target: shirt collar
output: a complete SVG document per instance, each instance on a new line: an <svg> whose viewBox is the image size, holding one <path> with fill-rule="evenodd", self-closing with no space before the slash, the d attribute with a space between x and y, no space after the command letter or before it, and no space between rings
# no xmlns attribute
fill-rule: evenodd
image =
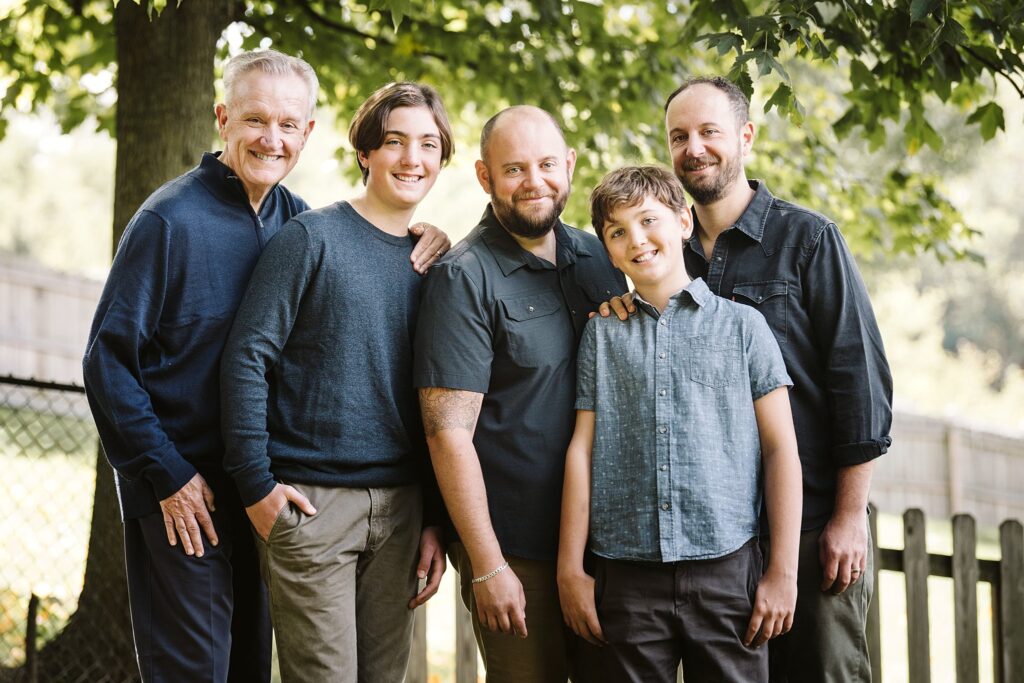
<svg viewBox="0 0 1024 683"><path fill-rule="evenodd" d="M765 227L774 198L763 181L755 180L748 180L748 184L755 194L739 218L732 227L747 235L756 242L761 243L764 233ZM694 222L694 229L688 243L691 249L699 253L703 253L699 243L699 221L695 209L691 209Z"/></svg>
<svg viewBox="0 0 1024 683"><path fill-rule="evenodd" d="M583 241L574 228L565 225L559 219L554 228L556 239L556 255L557 265L555 266L523 249L500 223L494 213L492 207L489 203L480 221L485 228L482 237L503 273L506 277L520 268L525 267L535 270L542 270L554 268L561 269L573 264L581 257L589 257L593 255L589 246Z"/></svg>
<svg viewBox="0 0 1024 683"><path fill-rule="evenodd" d="M678 308L690 300L700 307L705 306L713 295L702 278L695 278L686 287L670 297L669 302ZM659 318L660 314L654 306L642 298L635 288L632 292L633 301L640 308L655 318Z"/></svg>
<svg viewBox="0 0 1024 683"><path fill-rule="evenodd" d="M232 169L219 160L221 152L210 153L206 152L196 170L197 177L215 196L228 203L249 206L249 201L242 184Z"/></svg>

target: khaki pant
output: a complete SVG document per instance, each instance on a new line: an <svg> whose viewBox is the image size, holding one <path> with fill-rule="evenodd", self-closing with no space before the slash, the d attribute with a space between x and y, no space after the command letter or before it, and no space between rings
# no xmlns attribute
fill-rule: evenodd
<svg viewBox="0 0 1024 683"><path fill-rule="evenodd" d="M792 631L770 642L770 682L775 683L871 683L871 675L866 633L867 613L874 589L872 541L869 524L867 563L864 574L842 594L836 595L820 591L823 575L818 550L818 539L823 529L802 532L800 539L798 578L798 594Z"/></svg>
<svg viewBox="0 0 1024 683"><path fill-rule="evenodd" d="M407 607L418 586L415 572L421 527L421 493L418 485L389 488L356 489L295 485L319 511L311 518L289 504L277 519L266 542L258 541L262 571L270 593L271 613L277 642L281 674L283 682L400 683L404 678L410 651L414 612Z"/></svg>

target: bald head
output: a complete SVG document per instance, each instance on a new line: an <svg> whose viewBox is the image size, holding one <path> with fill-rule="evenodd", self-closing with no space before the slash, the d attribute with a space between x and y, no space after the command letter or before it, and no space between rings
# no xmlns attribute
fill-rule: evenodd
<svg viewBox="0 0 1024 683"><path fill-rule="evenodd" d="M563 149L567 147L563 131L558 121L551 113L531 105L517 105L505 109L492 116L485 124L481 132L480 145L480 155L484 163L488 163L488 155L492 138L510 132L514 134L528 134L540 127L552 127L561 141Z"/></svg>

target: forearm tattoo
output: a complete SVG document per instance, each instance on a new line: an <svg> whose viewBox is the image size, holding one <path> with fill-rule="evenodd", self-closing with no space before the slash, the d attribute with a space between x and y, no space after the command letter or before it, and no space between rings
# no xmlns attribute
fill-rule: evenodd
<svg viewBox="0 0 1024 683"><path fill-rule="evenodd" d="M420 404L426 437L435 437L441 430L461 428L472 432L476 424L483 396L478 393L446 388L428 387L419 389Z"/></svg>

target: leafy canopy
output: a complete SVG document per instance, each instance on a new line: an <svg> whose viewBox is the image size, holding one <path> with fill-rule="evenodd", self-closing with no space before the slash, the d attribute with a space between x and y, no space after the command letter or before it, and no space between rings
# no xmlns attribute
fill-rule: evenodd
<svg viewBox="0 0 1024 683"><path fill-rule="evenodd" d="M473 144L481 122L507 103L531 102L558 114L581 158L568 218L583 225L587 192L606 171L626 161L667 161L662 124L664 98L686 76L724 72L752 97L755 122L764 121L750 175L765 177L776 193L817 208L838 220L856 250L933 251L943 256L962 256L970 230L943 194L941 175L916 167L914 155L925 146L939 150L945 141L933 123L935 112L954 110L962 125L977 126L986 141L1005 128L1004 112L993 96L998 85L1024 98L1024 0L885 0L870 2L699 0L642 3L617 0L466 0L365 0L361 3L323 0L233 0L243 48L271 45L309 60L322 79L322 102L350 113L369 92L390 79L423 80L439 89L453 114L463 148ZM112 3L99 0L0 0L0 83L4 111L53 108L67 131L93 117L110 132L116 95L111 74L116 72ZM221 36L196 36L197 40L221 40L222 54L236 48ZM168 0L148 0L150 11L161 12Z"/></svg>

